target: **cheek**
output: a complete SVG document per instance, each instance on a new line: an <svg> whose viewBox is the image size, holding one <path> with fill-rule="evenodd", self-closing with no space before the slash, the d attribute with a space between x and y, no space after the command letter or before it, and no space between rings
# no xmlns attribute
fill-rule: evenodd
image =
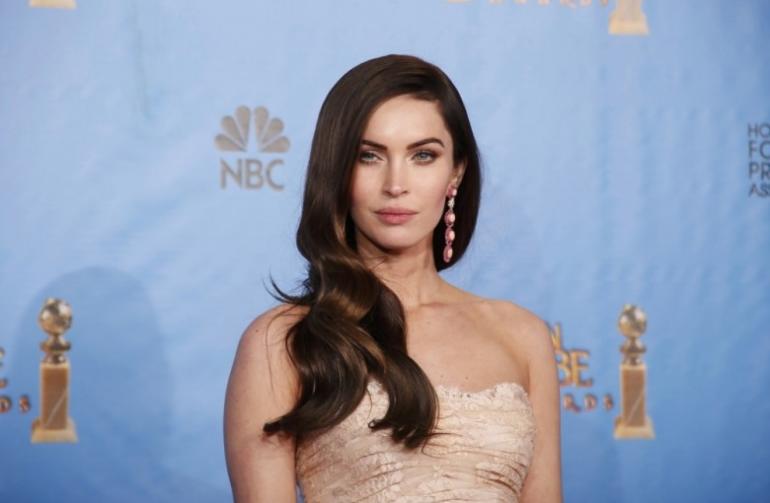
<svg viewBox="0 0 770 503"><path fill-rule="evenodd" d="M371 177L363 176L354 172L349 193L350 195L350 213L354 221L366 215L376 195L376 185Z"/></svg>
<svg viewBox="0 0 770 503"><path fill-rule="evenodd" d="M425 229L434 228L439 224L443 216L446 203L445 192L443 187L438 187L435 181L422 187L415 195L419 201L418 206L421 210L420 227Z"/></svg>
<svg viewBox="0 0 770 503"><path fill-rule="evenodd" d="M439 183L431 183L429 187L425 187L423 192L426 201L430 201L429 206L437 211L442 211L446 204L447 199L446 194L448 180L445 185L443 182Z"/></svg>
<svg viewBox="0 0 770 503"><path fill-rule="evenodd" d="M360 177L354 177L351 184L350 193L351 210L357 210L366 205L370 191L365 180Z"/></svg>
<svg viewBox="0 0 770 503"><path fill-rule="evenodd" d="M350 187L349 191L350 195L350 202L351 206L356 206L360 204L364 201L364 196L366 193L366 182L358 171L354 167L353 174L350 179Z"/></svg>
<svg viewBox="0 0 770 503"><path fill-rule="evenodd" d="M435 205L435 217L437 225L442 218L445 210L446 204L445 192L443 190L436 196Z"/></svg>

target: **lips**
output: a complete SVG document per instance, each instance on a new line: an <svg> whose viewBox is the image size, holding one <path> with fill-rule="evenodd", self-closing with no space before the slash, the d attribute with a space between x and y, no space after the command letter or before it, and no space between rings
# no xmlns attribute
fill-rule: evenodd
<svg viewBox="0 0 770 503"><path fill-rule="evenodd" d="M387 207L377 211L375 212L379 214L396 215L408 215L415 214L415 211L404 208L394 207Z"/></svg>
<svg viewBox="0 0 770 503"><path fill-rule="evenodd" d="M380 220L384 223L389 224L401 224L406 222L411 219L416 212L408 209L395 207L387 207L375 212Z"/></svg>

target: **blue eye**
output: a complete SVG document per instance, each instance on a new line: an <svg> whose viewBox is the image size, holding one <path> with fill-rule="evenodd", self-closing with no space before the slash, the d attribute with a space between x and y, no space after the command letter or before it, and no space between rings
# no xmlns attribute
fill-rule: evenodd
<svg viewBox="0 0 770 503"><path fill-rule="evenodd" d="M436 157L436 154L434 152L427 150L421 150L416 153L414 157L419 162L425 163L433 161Z"/></svg>
<svg viewBox="0 0 770 503"><path fill-rule="evenodd" d="M359 160L364 163L371 163L376 162L378 158L373 152L369 151L364 151L359 154Z"/></svg>

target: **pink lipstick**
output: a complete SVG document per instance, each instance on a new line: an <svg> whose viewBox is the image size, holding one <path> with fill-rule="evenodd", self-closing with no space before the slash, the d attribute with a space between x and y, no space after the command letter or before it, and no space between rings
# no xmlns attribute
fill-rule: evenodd
<svg viewBox="0 0 770 503"><path fill-rule="evenodd" d="M401 224L406 222L412 218L416 212L405 208L393 207L387 207L375 212L380 220L385 223L392 224Z"/></svg>

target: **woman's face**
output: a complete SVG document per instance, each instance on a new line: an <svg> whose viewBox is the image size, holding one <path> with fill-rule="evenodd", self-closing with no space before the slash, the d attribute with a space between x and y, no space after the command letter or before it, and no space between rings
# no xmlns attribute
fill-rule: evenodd
<svg viewBox="0 0 770 503"><path fill-rule="evenodd" d="M351 183L351 217L356 227L356 240L359 252L369 256L387 252L393 254L432 248L432 232L443 216L447 194L450 187L458 187L464 166L454 164L452 138L444 123L437 103L404 95L387 100L375 108L364 131Z"/></svg>

